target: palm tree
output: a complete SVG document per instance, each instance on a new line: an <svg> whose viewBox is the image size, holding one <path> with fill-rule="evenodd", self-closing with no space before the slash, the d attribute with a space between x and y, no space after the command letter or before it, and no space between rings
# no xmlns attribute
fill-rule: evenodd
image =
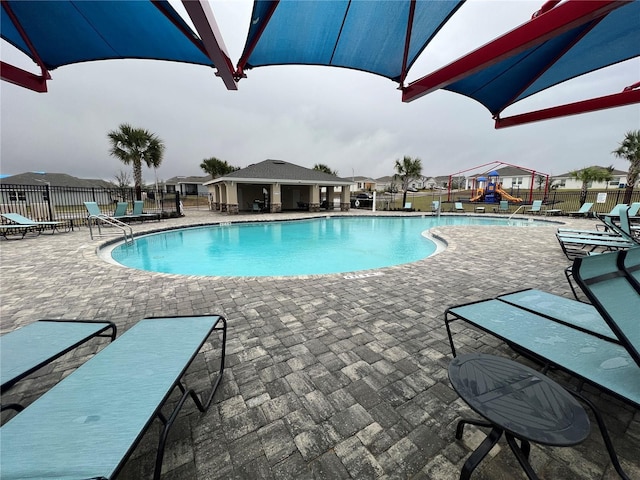
<svg viewBox="0 0 640 480"><path fill-rule="evenodd" d="M201 169L212 176L212 178L216 178L233 172L239 170L239 167L232 166L225 161L219 159L215 157L210 157L212 158L204 159L200 165Z"/></svg>
<svg viewBox="0 0 640 480"><path fill-rule="evenodd" d="M635 185L639 179L640 175L640 130L636 130L627 132L624 140L620 143L620 147L612 152L616 157L627 159L630 163L629 169L627 175L627 181L625 190L624 203L630 204L633 191Z"/></svg>
<svg viewBox="0 0 640 480"><path fill-rule="evenodd" d="M404 156L403 160L396 159L394 168L396 172L393 179L398 179L402 182L403 198L402 206L406 204L407 189L410 181L421 176L422 168L421 160L416 157L415 159L409 156Z"/></svg>
<svg viewBox="0 0 640 480"><path fill-rule="evenodd" d="M110 155L115 157L122 161L125 165L133 164L133 171L136 200L141 200L142 178L142 162L145 162L148 167L158 168L161 164L165 148L164 144L158 137L147 130L139 128L135 128L130 125L125 123L120 125L118 130L110 131L108 137L111 143Z"/></svg>
<svg viewBox="0 0 640 480"><path fill-rule="evenodd" d="M586 202L587 191L589 183L593 182L610 181L612 178L612 167L605 168L594 166L582 168L583 169L570 172L571 177L576 179L582 182L580 197L580 204L581 206Z"/></svg>
<svg viewBox="0 0 640 480"><path fill-rule="evenodd" d="M325 164L315 164L313 168L313 170L319 171L336 176L338 176L338 171L336 170L331 170L331 168Z"/></svg>

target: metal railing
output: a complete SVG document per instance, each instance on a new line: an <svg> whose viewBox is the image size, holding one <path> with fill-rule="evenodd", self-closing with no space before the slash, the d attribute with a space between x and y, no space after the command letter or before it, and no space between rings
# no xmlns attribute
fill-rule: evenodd
<svg viewBox="0 0 640 480"><path fill-rule="evenodd" d="M88 218L88 224L90 232L90 236L93 241L94 238L93 225L97 226L98 232L98 236L104 236L102 229L103 224L113 227L123 233L124 244L131 245L134 243L133 231L131 226L113 217L109 217L104 215L90 215Z"/></svg>
<svg viewBox="0 0 640 480"><path fill-rule="evenodd" d="M84 205L85 201L96 202L105 215L113 215L117 202L128 202L132 203L135 199L135 190L131 187L115 187L111 188L93 187L74 187L41 185L25 185L0 183L0 213L17 213L37 221L48 221L71 220L76 225L88 225L88 213ZM179 211L180 194L176 193L156 192L151 189L143 190L144 210L150 213L156 213L169 216Z"/></svg>

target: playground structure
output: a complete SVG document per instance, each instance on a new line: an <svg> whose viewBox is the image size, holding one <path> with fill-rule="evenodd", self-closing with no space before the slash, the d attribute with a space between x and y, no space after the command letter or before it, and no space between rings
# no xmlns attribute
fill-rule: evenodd
<svg viewBox="0 0 640 480"><path fill-rule="evenodd" d="M494 170L488 173L487 177L479 177L475 180L479 183L476 189L476 195L471 197L470 202L498 203L502 200L506 200L515 203L520 203L524 200L518 197L514 197L502 189L502 183L498 183L499 177L498 172Z"/></svg>
<svg viewBox="0 0 640 480"><path fill-rule="evenodd" d="M522 198L513 196L502 188L502 184L499 180L499 175L495 168L502 166L510 166L531 173L531 179L527 203L531 203L533 199L533 193L536 175L541 176L545 178L544 187L544 198L546 199L549 189L550 179L550 175L527 168L499 161L494 161L454 173L449 175L448 190L448 196L447 201L451 203L452 186L454 177L470 171L485 167L488 167L485 171L490 170L486 176L481 176L473 179L473 185L471 189L470 202L499 203L502 199L513 203L520 203L526 200Z"/></svg>

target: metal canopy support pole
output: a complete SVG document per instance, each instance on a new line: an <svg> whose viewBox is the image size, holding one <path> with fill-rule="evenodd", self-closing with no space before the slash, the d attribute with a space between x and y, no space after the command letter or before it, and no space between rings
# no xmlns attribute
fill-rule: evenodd
<svg viewBox="0 0 640 480"><path fill-rule="evenodd" d="M595 0L586 2L578 0L569 0L536 17L446 66L420 79L413 82L403 89L402 102L410 102L436 90L446 87L483 69L496 64L505 59L511 57L590 21L597 19L622 6L626 3L614 0Z"/></svg>
<svg viewBox="0 0 640 480"><path fill-rule="evenodd" d="M208 1L204 0L192 1L194 0L183 0L182 3L191 19L207 51L207 54L214 64L217 69L217 76L221 77L228 90L237 90L238 88L234 76L234 69L213 13Z"/></svg>

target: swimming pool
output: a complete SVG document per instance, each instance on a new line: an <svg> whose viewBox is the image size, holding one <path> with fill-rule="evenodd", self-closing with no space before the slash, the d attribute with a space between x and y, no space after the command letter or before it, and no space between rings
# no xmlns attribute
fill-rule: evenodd
<svg viewBox="0 0 640 480"><path fill-rule="evenodd" d="M303 220L226 224L170 230L137 237L133 245L120 244L110 251L110 256L115 262L131 268L162 273L213 276L290 276L354 272L414 262L434 254L439 247L422 233L433 227L444 225L532 225L529 221L459 216L372 217L326 217Z"/></svg>

